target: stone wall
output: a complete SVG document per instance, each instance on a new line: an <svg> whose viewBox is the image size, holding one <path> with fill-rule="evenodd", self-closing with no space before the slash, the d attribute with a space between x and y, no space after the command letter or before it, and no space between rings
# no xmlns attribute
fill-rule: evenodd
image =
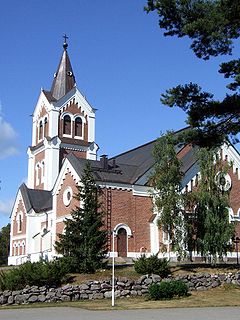
<svg viewBox="0 0 240 320"><path fill-rule="evenodd" d="M45 286L41 287L33 286L32 287L28 286L22 290L14 291L8 291L0 292L0 305L26 304L30 303L43 302L74 301L89 299L102 299L111 298L112 290L111 280L96 281L88 281L85 283L78 285L66 285L60 288L48 288ZM193 275L183 275L174 278L170 276L167 278L162 280L160 276L156 275L148 275L140 277L139 279L134 281L126 278L115 278L115 297L117 298L139 296L144 295L148 293L148 286L152 283L157 283L161 281L180 280L184 281L188 286L190 291L195 290L206 290L217 287L225 283L240 285L240 273L217 274L200 273Z"/></svg>

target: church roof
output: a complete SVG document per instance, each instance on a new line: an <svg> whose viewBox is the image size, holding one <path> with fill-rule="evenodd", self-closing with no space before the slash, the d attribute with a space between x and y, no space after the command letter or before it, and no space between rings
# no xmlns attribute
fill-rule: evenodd
<svg viewBox="0 0 240 320"><path fill-rule="evenodd" d="M65 41L63 45L63 53L56 73L55 74L50 93L45 93L47 97L47 98L51 99L51 97L52 97L57 100L58 100L67 94L76 84L74 75L70 60L67 51L68 44L67 44L65 39Z"/></svg>
<svg viewBox="0 0 240 320"><path fill-rule="evenodd" d="M33 189L29 189L24 182L20 187L20 189L27 212L28 212L32 209L37 213L44 211L46 211L52 209L52 195L51 191Z"/></svg>
<svg viewBox="0 0 240 320"><path fill-rule="evenodd" d="M92 170L96 180L105 183L109 182L113 183L117 183L145 185L148 183L148 176L150 172L154 165L155 160L152 154L153 149L156 139L150 142L106 160L104 166L104 160L96 161L90 160ZM194 151L191 147L181 158L181 164L182 162L181 170L184 174L196 163L196 159L194 155ZM69 154L67 158L71 163L75 169L77 173L81 176L84 167L86 162L86 159L79 158L72 154ZM175 147L177 153L179 153L185 146L179 145ZM140 178L144 176L144 180Z"/></svg>

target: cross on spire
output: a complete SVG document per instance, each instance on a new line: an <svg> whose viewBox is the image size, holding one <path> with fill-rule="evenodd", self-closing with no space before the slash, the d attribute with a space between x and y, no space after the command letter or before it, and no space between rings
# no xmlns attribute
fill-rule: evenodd
<svg viewBox="0 0 240 320"><path fill-rule="evenodd" d="M68 37L65 33L63 36L64 40L63 48L66 50L68 46L67 41Z"/></svg>

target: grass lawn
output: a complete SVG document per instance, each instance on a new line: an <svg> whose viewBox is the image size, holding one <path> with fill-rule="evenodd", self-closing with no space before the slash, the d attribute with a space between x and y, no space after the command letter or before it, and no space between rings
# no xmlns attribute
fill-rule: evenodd
<svg viewBox="0 0 240 320"><path fill-rule="evenodd" d="M232 273L240 272L240 268L234 264L222 264L215 267L210 265L202 264L174 265L174 263L171 267L171 274L174 276L187 274L206 273L214 274L227 273L231 272ZM94 274L72 274L73 284L80 284L86 281L91 280L102 280L106 279L111 278L112 274L111 268L99 271ZM140 275L135 271L133 266L124 267L126 266L121 266L115 269L115 277L121 278L122 277L126 277L130 279L135 280L139 279L141 275Z"/></svg>

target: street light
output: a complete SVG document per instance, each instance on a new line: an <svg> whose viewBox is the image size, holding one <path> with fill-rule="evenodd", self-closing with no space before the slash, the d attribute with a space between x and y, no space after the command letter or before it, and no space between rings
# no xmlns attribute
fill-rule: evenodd
<svg viewBox="0 0 240 320"><path fill-rule="evenodd" d="M115 281L115 267L114 262L115 264L114 253L114 240L116 235L116 231L115 228L112 232L112 307L114 307L115 303L115 297L114 293L115 285L114 287Z"/></svg>
<svg viewBox="0 0 240 320"><path fill-rule="evenodd" d="M235 243L236 247L237 261L237 265L239 265L239 261L238 250L238 245L240 241L240 239L238 236L234 238L233 236L232 241Z"/></svg>

